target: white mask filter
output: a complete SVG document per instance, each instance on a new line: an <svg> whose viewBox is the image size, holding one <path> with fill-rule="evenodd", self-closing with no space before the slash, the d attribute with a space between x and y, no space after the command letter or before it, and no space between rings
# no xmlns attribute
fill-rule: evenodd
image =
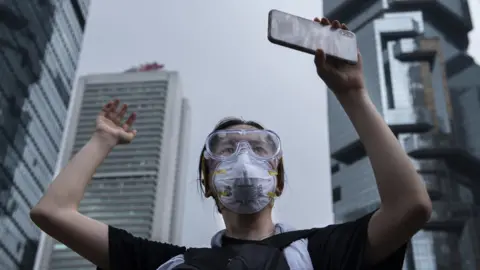
<svg viewBox="0 0 480 270"><path fill-rule="evenodd" d="M259 212L272 202L275 196L277 181L276 172L272 170L268 162L253 158L246 152L240 154L231 160L221 162L216 169L213 178L213 184L219 201L223 206L232 211L239 214L250 214Z"/></svg>

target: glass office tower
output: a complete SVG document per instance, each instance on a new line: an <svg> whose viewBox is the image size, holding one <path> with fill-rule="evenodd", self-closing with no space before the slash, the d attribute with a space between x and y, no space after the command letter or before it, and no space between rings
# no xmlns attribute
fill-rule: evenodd
<svg viewBox="0 0 480 270"><path fill-rule="evenodd" d="M71 88L80 51L89 1L73 0L56 1L43 0L27 1L1 0L0 5L0 270L32 269L35 258L40 232L29 219L29 210L37 202L51 180L60 146Z"/></svg>
<svg viewBox="0 0 480 270"><path fill-rule="evenodd" d="M478 269L480 265L480 223L478 219L480 199L480 94L479 89L480 83L479 68L466 53L468 45L468 32L473 30L467 0L443 0L427 1L405 0L340 0L336 1L324 1L324 16L344 22L356 33L363 59L365 80L373 102L412 159L424 180L434 206L431 219L427 226L412 238L405 261L404 269ZM379 205L379 197L370 163L354 129L340 105L333 95L329 94L328 102L332 172L332 189L335 218L337 222L352 220L376 209Z"/></svg>

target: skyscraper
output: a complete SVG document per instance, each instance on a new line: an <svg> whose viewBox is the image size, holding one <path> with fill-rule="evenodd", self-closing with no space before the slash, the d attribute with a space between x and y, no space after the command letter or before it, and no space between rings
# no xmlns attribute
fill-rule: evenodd
<svg viewBox="0 0 480 270"><path fill-rule="evenodd" d="M191 123L191 109L188 100L184 98L182 101L181 122L179 137L180 142L178 143L177 154L175 179L175 183L173 195L172 222L171 227L172 231L170 234L169 243L173 243L179 245L183 245L183 226L185 203L186 199L185 197L187 178L189 154L189 145L191 130L190 131Z"/></svg>
<svg viewBox="0 0 480 270"><path fill-rule="evenodd" d="M25 1L3 0L0 4L0 270L32 269L40 236L40 232L29 219L29 209L36 204L50 182L53 175L66 118L71 87L74 77L80 52L89 2L77 0L53 1Z"/></svg>
<svg viewBox="0 0 480 270"><path fill-rule="evenodd" d="M472 28L467 0L416 1L412 0L343 0L339 1L324 1L324 16L347 23L350 29L356 33L359 47L363 57L366 82L372 100L413 161L424 180L434 207L431 219L427 226L412 238L405 261L404 269L478 269L480 265L480 223L478 219L480 199L480 173L479 136L480 110L479 87L480 83L479 68L466 53L468 42L467 34ZM376 209L379 205L379 197L370 163L354 129L337 100L329 92L328 109L332 171L332 190L335 218L337 222L352 220Z"/></svg>
<svg viewBox="0 0 480 270"><path fill-rule="evenodd" d="M151 64L128 70L124 73L87 75L81 78L70 105L67 129L64 135L61 152L57 169L63 167L73 155L81 149L94 132L97 116L104 104L110 100L117 98L129 105L129 111L136 112L138 116L134 128L138 131L137 136L131 144L117 146L97 170L79 207L81 213L110 225L124 229L139 237L179 244L181 236L175 229L182 227L183 203L185 184L185 159L187 150L190 112L187 100L183 97L178 73L163 70L161 65ZM47 238L38 259L37 269L95 269L93 265L62 244Z"/></svg>

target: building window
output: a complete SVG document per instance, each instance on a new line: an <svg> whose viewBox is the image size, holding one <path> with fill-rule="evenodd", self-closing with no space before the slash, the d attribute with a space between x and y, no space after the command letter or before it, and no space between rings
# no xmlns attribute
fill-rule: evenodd
<svg viewBox="0 0 480 270"><path fill-rule="evenodd" d="M332 175L336 173L340 170L340 166L339 164L335 164L331 166L331 173Z"/></svg>
<svg viewBox="0 0 480 270"><path fill-rule="evenodd" d="M341 187L335 187L332 192L332 195L333 203L335 203L341 200Z"/></svg>

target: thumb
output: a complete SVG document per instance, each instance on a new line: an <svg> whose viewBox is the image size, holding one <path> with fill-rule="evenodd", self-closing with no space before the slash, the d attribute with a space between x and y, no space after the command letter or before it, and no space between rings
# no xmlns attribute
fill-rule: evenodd
<svg viewBox="0 0 480 270"><path fill-rule="evenodd" d="M124 131L124 132L123 136L125 140L129 142L133 140L135 137L137 133L137 131L136 130L132 130L130 131Z"/></svg>
<svg viewBox="0 0 480 270"><path fill-rule="evenodd" d="M326 64L326 56L323 50L319 49L318 49L315 54L314 62L315 62L318 71L319 70L325 70Z"/></svg>
<svg viewBox="0 0 480 270"><path fill-rule="evenodd" d="M362 57L362 56L359 49L357 51L357 66L358 64L361 68L363 64Z"/></svg>

